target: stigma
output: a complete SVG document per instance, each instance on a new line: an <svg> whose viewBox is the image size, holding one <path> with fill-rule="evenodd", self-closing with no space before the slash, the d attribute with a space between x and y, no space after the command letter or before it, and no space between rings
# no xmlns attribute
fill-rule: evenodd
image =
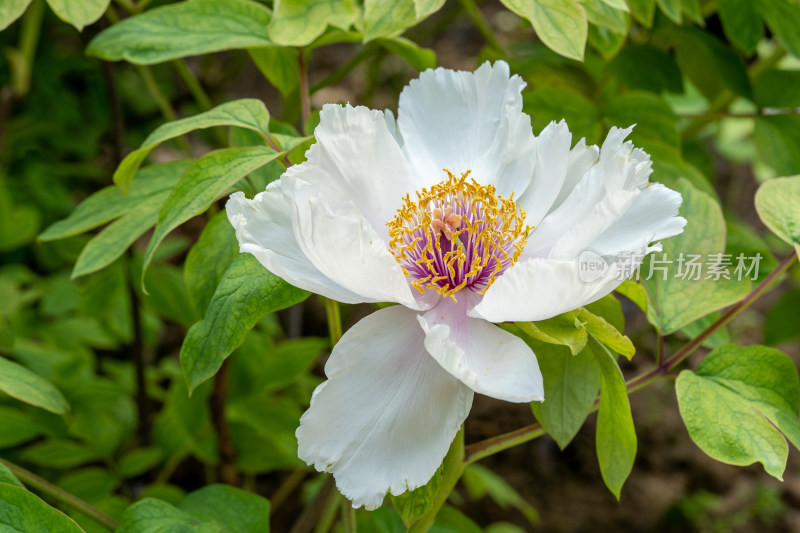
<svg viewBox="0 0 800 533"><path fill-rule="evenodd" d="M387 223L390 238L389 249L400 264L411 285L422 293L429 288L456 301L456 293L465 289L483 294L505 270L516 262L525 245L527 236L533 227L523 225L526 213L513 201L513 192L508 199L498 195L493 185L483 186L469 176L471 171L464 172L458 179L446 168L447 179L431 187L416 192L416 202L407 194L395 217Z"/></svg>

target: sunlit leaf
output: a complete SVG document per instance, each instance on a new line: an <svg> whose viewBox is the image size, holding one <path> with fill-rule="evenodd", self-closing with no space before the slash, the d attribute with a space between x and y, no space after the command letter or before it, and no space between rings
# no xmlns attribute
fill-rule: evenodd
<svg viewBox="0 0 800 533"><path fill-rule="evenodd" d="M544 44L556 52L568 58L579 60L583 60L585 47L588 35L588 19L585 11L577 0L502 0L503 5L518 15L525 18L531 22L538 36Z"/></svg>
<svg viewBox="0 0 800 533"><path fill-rule="evenodd" d="M267 34L267 27L271 17L270 11L262 4L249 0L191 0L154 8L143 13L120 21L96 36L89 44L86 53L109 61L124 60L137 64L154 64L177 58L225 50L273 45Z"/></svg>
<svg viewBox="0 0 800 533"><path fill-rule="evenodd" d="M306 46L322 34L329 24L346 31L356 20L360 14L358 7L350 0L277 0L275 4L273 16L267 28L270 39L275 43L282 46Z"/></svg>
<svg viewBox="0 0 800 533"><path fill-rule="evenodd" d="M32 0L4 0L0 5L0 32L6 28L23 14Z"/></svg>
<svg viewBox="0 0 800 533"><path fill-rule="evenodd" d="M50 6L59 18L69 23L80 31L86 26L95 22L102 16L110 4L110 0L83 0L79 1L69 0L47 0L48 5Z"/></svg>
<svg viewBox="0 0 800 533"><path fill-rule="evenodd" d="M778 350L761 346L726 346L710 353L700 364L695 372L683 370L678 378L676 388L681 415L692 439L700 448L714 459L734 465L748 465L758 461L770 475L781 480L789 450L784 436L796 446L800 445L800 423L797 418L800 407L800 382L797 370L791 359Z"/></svg>
<svg viewBox="0 0 800 533"><path fill-rule="evenodd" d="M778 178L767 181L759 187L755 197L755 203L757 211L761 220L771 231L790 244L800 243L800 199L800 176L784 178Z"/></svg>

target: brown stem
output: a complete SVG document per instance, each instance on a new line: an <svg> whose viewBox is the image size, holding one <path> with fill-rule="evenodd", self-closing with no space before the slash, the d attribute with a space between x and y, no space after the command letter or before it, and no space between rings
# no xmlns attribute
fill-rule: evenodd
<svg viewBox="0 0 800 533"><path fill-rule="evenodd" d="M306 470L303 468L298 468L290 473L288 477L284 480L275 492L270 499L272 513L281 506L288 497L300 484L306 475Z"/></svg>
<svg viewBox="0 0 800 533"><path fill-rule="evenodd" d="M217 435L220 461L218 468L219 479L227 485L239 486L239 474L235 462L235 449L230 431L225 415L225 408L228 396L229 373L230 363L226 358L214 380L214 386L210 401L210 408L212 420Z"/></svg>
<svg viewBox="0 0 800 533"><path fill-rule="evenodd" d="M289 533L308 533L313 530L315 524L324 507L330 493L333 489L334 485L334 481L332 476L328 476L321 488L311 503L306 506L300 516L291 529Z"/></svg>

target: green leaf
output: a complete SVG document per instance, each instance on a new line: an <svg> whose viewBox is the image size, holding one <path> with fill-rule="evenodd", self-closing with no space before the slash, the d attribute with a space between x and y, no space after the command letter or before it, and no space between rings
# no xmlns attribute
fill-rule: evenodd
<svg viewBox="0 0 800 533"><path fill-rule="evenodd" d="M416 17L419 21L420 20L429 16L440 9L444 4L446 0L414 0L414 5Z"/></svg>
<svg viewBox="0 0 800 533"><path fill-rule="evenodd" d="M179 510L167 503L153 498L146 498L135 503L126 509L122 517L117 533L220 533L221 529L215 524L207 522L201 522L195 517Z"/></svg>
<svg viewBox="0 0 800 533"><path fill-rule="evenodd" d="M39 407L56 414L65 414L69 408L67 401L58 389L45 379L22 366L3 357L0 357L0 390L8 395L26 403Z"/></svg>
<svg viewBox="0 0 800 533"><path fill-rule="evenodd" d="M564 348L533 342L528 342L536 355L544 382L545 402L531 402L533 413L542 426L553 438L561 449L565 448L575 436L594 406L594 402L601 385L601 377L600 370L591 351L587 348L577 355L573 356Z"/></svg>
<svg viewBox="0 0 800 533"><path fill-rule="evenodd" d="M426 513L432 509L434 504L434 498L441 484L442 478L442 467L440 466L428 483L413 490L408 490L398 496L392 495L391 497L393 506L408 529Z"/></svg>
<svg viewBox="0 0 800 533"><path fill-rule="evenodd" d="M619 499L622 486L633 468L637 447L637 440L632 417L629 400L624 379L615 358L608 350L591 339L589 345L594 354L602 375L601 390L596 432L596 450L603 480L611 492Z"/></svg>
<svg viewBox="0 0 800 533"><path fill-rule="evenodd" d="M7 532L42 533L83 533L82 529L71 519L59 511L51 507L35 495L21 487L0 482L0 529Z"/></svg>
<svg viewBox="0 0 800 533"><path fill-rule="evenodd" d="M705 23L701 10L700 4L700 0L682 0L682 11L693 21L699 25L703 26Z"/></svg>
<svg viewBox="0 0 800 533"><path fill-rule="evenodd" d="M13 473L0 461L0 484L6 484L24 488L23 484L19 481Z"/></svg>
<svg viewBox="0 0 800 533"><path fill-rule="evenodd" d="M488 468L478 464L470 464L465 468L462 480L472 500L477 500L488 494L502 509L513 507L519 510L533 526L538 525L540 521L538 511L529 503L510 485L500 476L496 474Z"/></svg>
<svg viewBox="0 0 800 533"><path fill-rule="evenodd" d="M602 318L618 331L622 333L625 329L625 317L622 310L621 302L612 294L608 294L602 298L584 306L584 309Z"/></svg>
<svg viewBox="0 0 800 533"><path fill-rule="evenodd" d="M652 46L643 44L633 44L626 47L609 63L609 67L621 82L631 89L639 89L657 93L664 91L675 93L683 93L682 75L673 58L665 52Z"/></svg>
<svg viewBox="0 0 800 533"><path fill-rule="evenodd" d="M761 220L769 229L783 240L791 244L800 243L800 199L800 176L784 178L777 178L769 180L761 185L755 195L755 206Z"/></svg>
<svg viewBox="0 0 800 533"><path fill-rule="evenodd" d="M725 36L734 44L749 54L753 54L759 41L764 37L764 30L762 21L755 4L752 0L719 0L717 10L719 16L721 20Z"/></svg>
<svg viewBox="0 0 800 533"><path fill-rule="evenodd" d="M0 252L14 250L32 241L39 229L41 217L40 212L35 208L27 204L17 205L7 189L5 180L0 174Z"/></svg>
<svg viewBox="0 0 800 533"><path fill-rule="evenodd" d="M396 0L392 2L387 2L383 0L364 0L364 41L369 41L380 37L393 36L397 35L407 28L415 24L417 20L414 0Z"/></svg>
<svg viewBox="0 0 800 533"><path fill-rule="evenodd" d="M260 47L248 49L249 54L257 67L271 84L285 97L291 94L298 85L300 76L297 49L288 47Z"/></svg>
<svg viewBox="0 0 800 533"><path fill-rule="evenodd" d="M680 25L682 22L682 0L655 0L663 13L672 21Z"/></svg>
<svg viewBox="0 0 800 533"><path fill-rule="evenodd" d="M516 326L524 333L531 337L547 343L567 346L574 355L578 354L585 347L587 340L587 332L580 320L578 320L578 311L574 310L546 320L533 322L515 322Z"/></svg>
<svg viewBox="0 0 800 533"><path fill-rule="evenodd" d="M208 307L215 290L226 270L237 254L239 245L235 237L235 232L227 217L226 213L222 211L216 215L206 226L197 241L188 253L184 267L184 278L190 300L197 312L202 316Z"/></svg>
<svg viewBox="0 0 800 533"><path fill-rule="evenodd" d="M621 354L630 360L635 353L635 348L629 338L621 333L605 319L590 312L585 308L580 308L578 312L577 318L583 325L588 333L594 337L599 342L615 352Z"/></svg>
<svg viewBox="0 0 800 533"><path fill-rule="evenodd" d="M393 37L389 38L381 38L377 40L378 44L390 52L402 58L417 70L422 71L428 69L432 69L436 67L436 54L433 50L421 47L412 41L402 37Z"/></svg>
<svg viewBox="0 0 800 533"><path fill-rule="evenodd" d="M605 2L600 0L579 0L585 11L589 22L592 24L606 28L612 32L619 34L626 35L628 31L629 22L627 12L616 8L612 7Z"/></svg>
<svg viewBox="0 0 800 533"><path fill-rule="evenodd" d="M306 46L323 34L329 24L346 31L358 18L360 14L358 7L350 0L277 0L275 4L273 16L267 28L270 39L275 43L282 46Z"/></svg>
<svg viewBox="0 0 800 533"><path fill-rule="evenodd" d="M656 0L628 0L631 9L631 13L634 18L648 28L652 28L655 10Z"/></svg>
<svg viewBox="0 0 800 533"><path fill-rule="evenodd" d="M687 180L679 180L677 188L684 198L679 213L689 221L682 233L663 242L663 253L650 254L642 264L641 271L650 278L643 281L648 294L647 314L648 320L666 335L675 332L690 323L712 312L737 302L750 291L749 279L737 280L731 272L730 279L703 279L708 275L706 264L713 254L723 253L725 249L725 223L720 205L707 194L696 189ZM695 280L687 265L691 255L699 255L700 267L699 279ZM654 270L653 276L648 275L654 255L669 262L663 272ZM679 259L684 253L684 263Z"/></svg>
<svg viewBox="0 0 800 533"><path fill-rule="evenodd" d="M620 51L625 43L627 37L627 33L617 33L603 26L593 25L589 25L588 40L589 45L599 52L604 60L609 61L615 57Z"/></svg>
<svg viewBox="0 0 800 533"><path fill-rule="evenodd" d="M800 58L800 33L798 29L800 26L800 6L793 2L778 0L755 0L756 9L760 12L770 30L790 53Z"/></svg>
<svg viewBox="0 0 800 533"><path fill-rule="evenodd" d="M158 222L145 252L142 271L143 278L156 250L168 233L191 218L203 212L219 197L249 173L265 165L283 154L265 146L240 147L217 150L201 157L185 172L164 203L158 216Z"/></svg>
<svg viewBox="0 0 800 533"><path fill-rule="evenodd" d="M151 447L139 448L125 454L120 460L118 464L118 469L119 475L125 478L135 477L141 475L159 465L164 460L164 452L159 448Z"/></svg>
<svg viewBox="0 0 800 533"><path fill-rule="evenodd" d="M223 276L212 298L204 319L191 327L183 343L180 354L181 363L190 392L217 372L225 358L242 343L246 334L264 315L290 306L306 298L308 293L292 286L268 271L251 254L240 254L233 262Z"/></svg>
<svg viewBox="0 0 800 533"><path fill-rule="evenodd" d="M224 485L210 485L189 494L177 507L182 511L188 513L202 520L214 523L220 527L219 531L223 531L227 533L269 533L269 525L270 504L268 500L256 494L240 489Z"/></svg>
<svg viewBox="0 0 800 533"><path fill-rule="evenodd" d="M627 4L626 5L626 0L600 0L605 4L612 8L625 12L629 12L630 10Z"/></svg>
<svg viewBox="0 0 800 533"><path fill-rule="evenodd" d="M204 54L219 51L273 45L266 31L271 18L270 11L262 4L249 0L191 0L152 9L142 14L130 17L119 22L97 35L89 44L85 53L110 61L125 60L135 64L154 64L181 57Z"/></svg>
<svg viewBox="0 0 800 533"><path fill-rule="evenodd" d="M710 102L726 89L746 98L752 99L752 89L743 59L735 51L708 32L695 28L684 28L677 35L676 57L679 65L684 73Z"/></svg>
<svg viewBox="0 0 800 533"><path fill-rule="evenodd" d="M757 461L762 463L766 472L781 480L789 452L784 436L796 446L800 445L800 423L797 418L800 407L800 383L796 367L789 357L775 349L756 345L745 347L729 345L713 351L702 361L695 372L683 370L677 379L676 388L680 412L692 440L706 453L714 459L733 465L748 465Z"/></svg>
<svg viewBox="0 0 800 533"><path fill-rule="evenodd" d="M475 522L460 511L452 506L446 505L440 511L437 515L434 525L430 528L429 533L483 533L481 528Z"/></svg>
<svg viewBox="0 0 800 533"><path fill-rule="evenodd" d="M680 138L677 128L677 118L668 103L661 97L648 92L640 91L631 91L616 97L608 103L604 111L605 117L612 125L624 128L636 124L630 136L631 140L637 145L647 147L651 141L665 143L677 149L680 145Z"/></svg>
<svg viewBox="0 0 800 533"><path fill-rule="evenodd" d="M530 91L523 91L523 110L531 116L532 125L534 130L537 134L552 121L565 120L573 134L573 138L586 138L589 144L599 139L601 126L599 121L600 115L599 111L593 102L578 92L568 87L540 87Z"/></svg>
<svg viewBox="0 0 800 533"><path fill-rule="evenodd" d="M4 0L0 6L0 31L5 29L23 14L32 0Z"/></svg>
<svg viewBox="0 0 800 533"><path fill-rule="evenodd" d="M544 44L557 53L565 57L582 61L588 34L588 22L586 12L577 0L500 0L508 9L531 22L538 36Z"/></svg>
<svg viewBox="0 0 800 533"><path fill-rule="evenodd" d="M163 142L197 129L203 129L216 126L234 126L248 129L260 134L266 139L269 134L269 114L262 101L255 99L241 99L222 104L210 110L200 114L164 124L151 133L142 144L139 149L133 151L125 157L115 172L113 180L120 188L127 192L136 171L154 147Z"/></svg>
<svg viewBox="0 0 800 533"><path fill-rule="evenodd" d="M71 440L46 440L27 447L20 456L26 461L39 466L60 469L70 469L101 458L98 453L84 445Z"/></svg>
<svg viewBox="0 0 800 533"><path fill-rule="evenodd" d="M15 408L0 405L0 433L0 448L7 448L15 446L31 440L42 433L42 429L33 420L31 415Z"/></svg>
<svg viewBox="0 0 800 533"><path fill-rule="evenodd" d="M108 186L91 195L74 209L68 217L53 224L38 236L40 241L50 241L80 234L99 226L125 214L152 204L160 205L163 201L163 193L173 187L182 173L187 169L191 162L187 159L173 162L152 165L136 172L136 178L126 195L116 186Z"/></svg>
<svg viewBox="0 0 800 533"><path fill-rule="evenodd" d="M48 4L58 17L62 20L72 25L79 31L98 20L105 12L109 5L110 0L83 0L79 1L69 0L47 0Z"/></svg>
<svg viewBox="0 0 800 533"><path fill-rule="evenodd" d="M73 269L72 274L72 279L95 272L111 264L119 257L136 241L156 223L160 204L167 198L167 190L158 197L154 198L154 203L124 215L113 222L90 240L83 249Z"/></svg>
<svg viewBox="0 0 800 533"><path fill-rule="evenodd" d="M794 70L773 70L769 69L761 72L755 81L755 94L757 104L761 107L800 107L800 71Z"/></svg>
<svg viewBox="0 0 800 533"><path fill-rule="evenodd" d="M778 115L774 116L760 116L756 118L755 134L754 135L756 146L763 160L775 170L778 175L792 175L800 173L800 116Z"/></svg>

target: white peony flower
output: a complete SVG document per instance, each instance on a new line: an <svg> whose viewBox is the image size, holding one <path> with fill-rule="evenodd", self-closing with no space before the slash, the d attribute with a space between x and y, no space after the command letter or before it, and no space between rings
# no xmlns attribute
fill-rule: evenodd
<svg viewBox="0 0 800 533"><path fill-rule="evenodd" d="M243 251L253 254L267 269L294 285L344 303L391 302L402 304L379 310L353 326L335 347L324 369L328 379L316 389L297 431L300 458L322 471L333 472L339 489L356 507L377 508L388 491L396 495L426 484L436 471L470 409L474 392L513 402L543 401L542 377L533 351L522 341L491 322L542 320L595 301L612 291L645 254L660 247L649 243L680 233L686 222L677 215L682 196L662 185L647 183L652 170L649 155L624 141L630 130L613 128L600 149L581 140L574 146L565 122L552 123L534 138L529 117L522 112L522 78L510 75L507 63L500 61L471 73L440 69L425 71L401 92L397 122L391 114L360 107L325 105L306 162L291 168L252 200L237 192L227 202L227 212ZM581 281L577 258L588 248L610 265L591 282Z"/></svg>

